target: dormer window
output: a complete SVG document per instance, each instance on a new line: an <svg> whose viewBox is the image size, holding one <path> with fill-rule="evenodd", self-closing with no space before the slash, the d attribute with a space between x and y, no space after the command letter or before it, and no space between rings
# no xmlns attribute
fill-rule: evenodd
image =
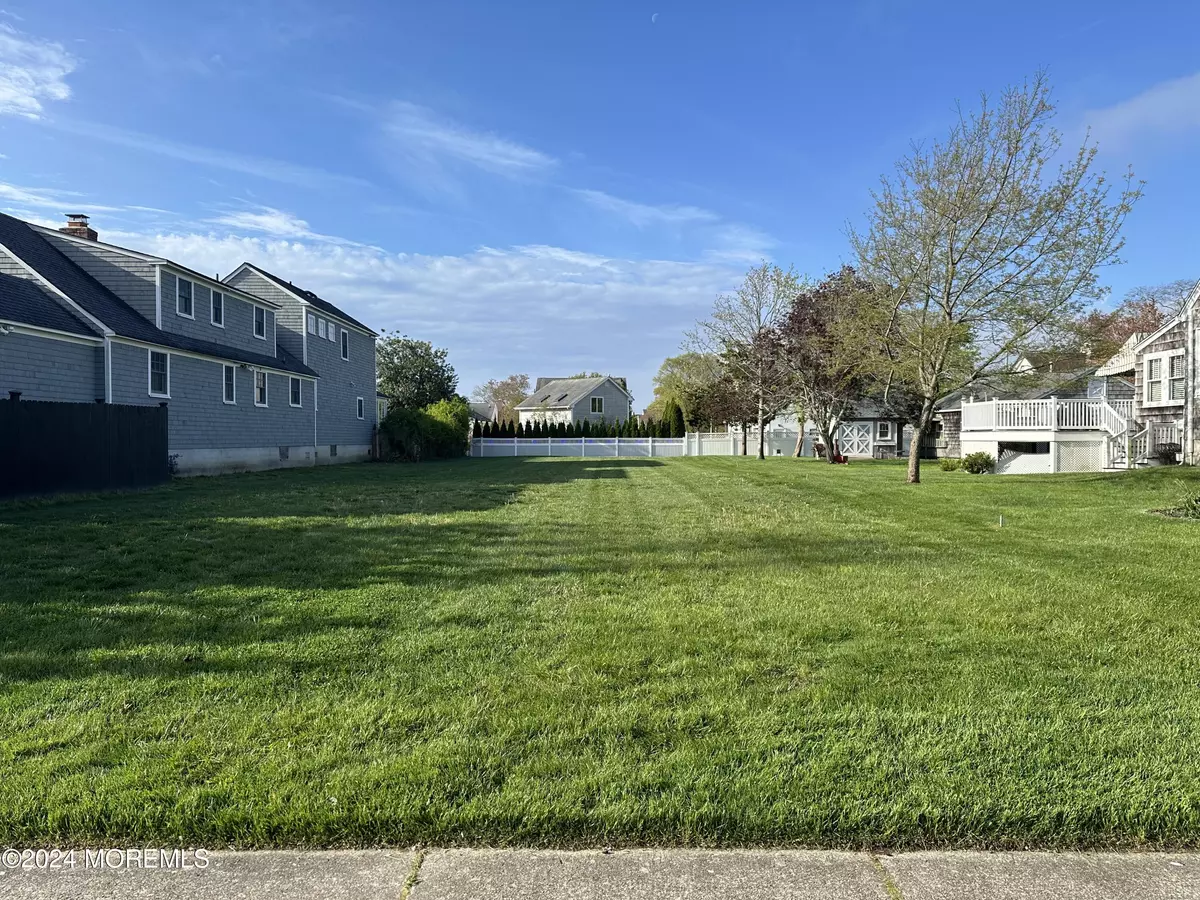
<svg viewBox="0 0 1200 900"><path fill-rule="evenodd" d="M266 310L262 307L258 306L254 306L254 337L265 340L266 336Z"/></svg>

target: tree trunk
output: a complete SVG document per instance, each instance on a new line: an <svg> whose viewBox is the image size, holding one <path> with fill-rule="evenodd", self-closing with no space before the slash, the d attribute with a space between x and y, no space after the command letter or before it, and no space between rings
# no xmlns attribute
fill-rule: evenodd
<svg viewBox="0 0 1200 900"><path fill-rule="evenodd" d="M932 419L933 411L933 401L927 397L924 401L917 421L914 425L912 439L910 447L907 472L907 484L920 484L920 454L923 434L927 431Z"/></svg>
<svg viewBox="0 0 1200 900"><path fill-rule="evenodd" d="M748 435L748 426L744 421L741 426L741 434L742 440L741 453L742 457L747 455Z"/></svg>
<svg viewBox="0 0 1200 900"><path fill-rule="evenodd" d="M765 446L764 419L764 406L762 397L760 393L758 401L757 421L758 431L758 449L757 458L761 460L765 459L764 444Z"/></svg>
<svg viewBox="0 0 1200 900"><path fill-rule="evenodd" d="M837 449L835 445L834 429L826 418L817 424L824 447L824 455L827 462L832 464L837 453Z"/></svg>
<svg viewBox="0 0 1200 900"><path fill-rule="evenodd" d="M914 428L909 453L907 472L907 483L914 484L920 483L920 453L921 439L925 429L918 423Z"/></svg>
<svg viewBox="0 0 1200 900"><path fill-rule="evenodd" d="M805 434L805 430L803 422L799 426L798 437L793 456L798 459L802 456L803 448L803 443Z"/></svg>

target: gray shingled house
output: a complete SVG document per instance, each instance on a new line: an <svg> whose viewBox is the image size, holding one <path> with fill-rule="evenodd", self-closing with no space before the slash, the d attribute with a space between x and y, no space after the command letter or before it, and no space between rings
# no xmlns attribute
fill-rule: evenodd
<svg viewBox="0 0 1200 900"><path fill-rule="evenodd" d="M626 421L632 414L632 396L627 389L625 379L608 376L587 378L538 378L533 392L516 406L520 424L536 421L570 424L587 420L594 422Z"/></svg>
<svg viewBox="0 0 1200 900"><path fill-rule="evenodd" d="M367 455L376 414L374 332L322 300L319 305L284 291L271 298L199 273L171 260L100 242L84 216L73 216L61 232L0 214L0 396L16 391L23 400L168 405L168 445L181 473L190 474L346 461ZM308 341L296 328L304 309L318 309L326 325L324 343Z"/></svg>

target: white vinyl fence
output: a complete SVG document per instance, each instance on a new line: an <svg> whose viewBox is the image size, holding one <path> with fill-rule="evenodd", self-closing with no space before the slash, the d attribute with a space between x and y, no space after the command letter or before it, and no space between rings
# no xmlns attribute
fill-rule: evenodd
<svg viewBox="0 0 1200 900"><path fill-rule="evenodd" d="M472 440L471 453L473 457L500 457L545 456L595 458L637 457L726 456L742 455L742 436L740 432L724 433L689 433L685 438L476 438ZM766 455L790 456L794 454L798 435L793 431L766 431ZM757 454L757 432L751 432L747 437L747 454L752 456Z"/></svg>
<svg viewBox="0 0 1200 900"><path fill-rule="evenodd" d="M638 457L677 457L686 455L684 438L475 438L472 442L471 456L480 457L548 456L593 458Z"/></svg>

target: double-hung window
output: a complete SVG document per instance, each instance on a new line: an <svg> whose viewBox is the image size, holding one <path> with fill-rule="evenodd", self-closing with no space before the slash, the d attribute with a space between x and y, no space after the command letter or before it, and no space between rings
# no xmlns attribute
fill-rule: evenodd
<svg viewBox="0 0 1200 900"><path fill-rule="evenodd" d="M268 377L266 372L262 371L255 371L255 393L254 402L256 406L264 407L268 406Z"/></svg>
<svg viewBox="0 0 1200 900"><path fill-rule="evenodd" d="M169 353L150 350L148 356L148 392L150 396L161 397L169 399L170 395L169 384Z"/></svg>
<svg viewBox="0 0 1200 900"><path fill-rule="evenodd" d="M344 360L349 360L349 348L348 333L346 329L340 329L340 340L341 358Z"/></svg>
<svg viewBox="0 0 1200 900"><path fill-rule="evenodd" d="M318 333L319 337L323 339L327 337L326 325L326 321L323 319L318 319Z"/></svg>
<svg viewBox="0 0 1200 900"><path fill-rule="evenodd" d="M603 399L602 397L591 397L591 413L603 414L604 410Z"/></svg>
<svg viewBox="0 0 1200 900"><path fill-rule="evenodd" d="M1143 398L1147 405L1169 405L1183 403L1186 399L1186 378L1185 357L1182 350L1146 355L1143 365L1144 387Z"/></svg>
<svg viewBox="0 0 1200 900"><path fill-rule="evenodd" d="M289 382L290 395L289 400L291 406L296 407L302 407L301 379L297 377L290 377Z"/></svg>
<svg viewBox="0 0 1200 900"><path fill-rule="evenodd" d="M891 422L887 421L879 421L877 424L877 440L882 441L890 441L892 438L892 429Z"/></svg>
<svg viewBox="0 0 1200 900"><path fill-rule="evenodd" d="M258 306L254 306L254 314L253 331L255 338L266 339L266 310L262 307Z"/></svg>
<svg viewBox="0 0 1200 900"><path fill-rule="evenodd" d="M193 291L193 285L191 281L182 278L178 278L176 295L177 299L177 314L184 317L190 318L194 318Z"/></svg>
<svg viewBox="0 0 1200 900"><path fill-rule="evenodd" d="M223 402L226 404L236 404L236 368L232 365L223 365Z"/></svg>
<svg viewBox="0 0 1200 900"><path fill-rule="evenodd" d="M317 320L316 316L312 314L307 314L307 329L310 334L317 335Z"/></svg>
<svg viewBox="0 0 1200 900"><path fill-rule="evenodd" d="M1168 365L1168 398L1172 401L1181 402L1186 399L1185 359L1183 355L1177 355L1169 358Z"/></svg>
<svg viewBox="0 0 1200 900"><path fill-rule="evenodd" d="M336 333L337 329L333 322L328 322L328 330L327 337L330 342L336 342L337 340Z"/></svg>
<svg viewBox="0 0 1200 900"><path fill-rule="evenodd" d="M224 296L222 292L213 290L211 296L211 313L210 320L212 325L220 327L224 327L223 314L224 303L223 305Z"/></svg>

